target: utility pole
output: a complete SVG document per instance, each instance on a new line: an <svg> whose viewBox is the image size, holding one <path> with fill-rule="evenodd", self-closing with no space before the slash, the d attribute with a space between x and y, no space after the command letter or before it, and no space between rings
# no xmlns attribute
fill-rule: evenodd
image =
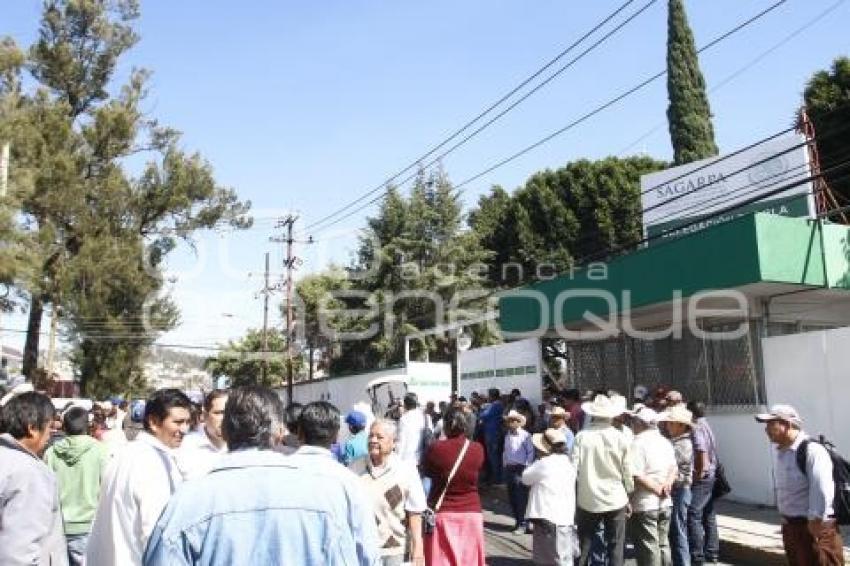
<svg viewBox="0 0 850 566"><path fill-rule="evenodd" d="M261 292L264 298L263 315L262 338L263 358L261 368L261 376L264 384L268 371L268 361L267 357L268 347L268 308L269 296L271 289L269 286L269 268L270 254L266 251L265 256L264 286Z"/></svg>
<svg viewBox="0 0 850 566"><path fill-rule="evenodd" d="M294 256L293 245L294 241L293 234L294 223L298 219L297 215L290 214L276 222L276 228L286 228L286 236L271 238L274 242L286 243L286 258L284 262L286 273L284 284L286 295L286 324L285 328L286 344L287 398L290 405L294 400L294 378L292 348L293 313L292 304L293 271L298 258Z"/></svg>
<svg viewBox="0 0 850 566"><path fill-rule="evenodd" d="M54 367L56 342L56 337L58 326L58 319L61 308L57 303L52 306L51 320L46 365L48 380L52 379Z"/></svg>
<svg viewBox="0 0 850 566"><path fill-rule="evenodd" d="M7 193L8 183L8 176L10 156L10 145L7 141L0 146L0 198L5 198ZM0 357L4 357L3 342L3 332L1 327L0 329ZM6 289L6 293L3 298L4 300L8 294L8 286ZM2 308L0 308L0 313L2 313Z"/></svg>

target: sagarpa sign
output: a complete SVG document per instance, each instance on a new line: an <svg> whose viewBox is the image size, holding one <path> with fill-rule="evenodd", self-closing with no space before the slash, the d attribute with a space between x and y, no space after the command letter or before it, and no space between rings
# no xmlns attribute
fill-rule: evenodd
<svg viewBox="0 0 850 566"><path fill-rule="evenodd" d="M689 231L697 230L750 212L763 211L789 216L812 216L814 211L811 183L804 183L781 193L715 218L708 218L720 211L757 196L810 177L809 158L804 136L794 133L789 133L766 142L732 156L711 158L650 174L641 177L643 220L644 229L649 236L701 219L707 221L694 225Z"/></svg>

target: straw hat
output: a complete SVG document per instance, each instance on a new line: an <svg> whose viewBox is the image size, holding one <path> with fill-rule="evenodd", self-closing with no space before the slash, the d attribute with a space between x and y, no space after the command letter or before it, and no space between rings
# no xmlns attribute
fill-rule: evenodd
<svg viewBox="0 0 850 566"><path fill-rule="evenodd" d="M511 409L508 414L504 416L504 420L507 421L511 420L515 420L519 421L520 428L526 426L526 417L520 413L513 409Z"/></svg>
<svg viewBox="0 0 850 566"><path fill-rule="evenodd" d="M653 425L658 422L660 415L651 408L642 405L629 413L633 418L638 420L647 425Z"/></svg>
<svg viewBox="0 0 850 566"><path fill-rule="evenodd" d="M567 443L563 432L556 429L549 428L545 432L532 435L532 444L541 452L545 454L550 454L554 445Z"/></svg>
<svg viewBox="0 0 850 566"><path fill-rule="evenodd" d="M583 411L592 417L608 419L613 419L623 414L626 410L625 403L613 400L607 396L599 394L595 397L592 402L586 402L582 404Z"/></svg>
<svg viewBox="0 0 850 566"><path fill-rule="evenodd" d="M570 413L563 408L559 406L554 406L550 411L549 416L550 414L550 419L555 418L562 418L566 420L570 417Z"/></svg>
<svg viewBox="0 0 850 566"><path fill-rule="evenodd" d="M692 413L682 405L675 405L659 416L659 422L673 422L683 424L691 427L693 426L692 417Z"/></svg>

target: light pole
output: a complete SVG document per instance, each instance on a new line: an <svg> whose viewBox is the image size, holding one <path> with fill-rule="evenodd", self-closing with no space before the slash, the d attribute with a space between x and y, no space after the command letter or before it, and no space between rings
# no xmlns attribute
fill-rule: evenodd
<svg viewBox="0 0 850 566"><path fill-rule="evenodd" d="M453 393L459 392L459 383L461 379L461 370L460 357L461 353L467 351L472 346L473 340L472 335L466 332L464 327L461 327L457 332L455 339L455 379L452 385Z"/></svg>

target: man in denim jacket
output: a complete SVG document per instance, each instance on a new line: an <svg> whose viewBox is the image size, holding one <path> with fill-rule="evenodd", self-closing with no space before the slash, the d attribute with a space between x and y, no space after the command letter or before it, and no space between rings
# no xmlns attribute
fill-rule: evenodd
<svg viewBox="0 0 850 566"><path fill-rule="evenodd" d="M378 562L377 536L373 511L362 494L351 491L357 478L327 455L327 466L306 465L295 456L284 456L271 450L283 438L283 406L278 396L266 387L250 386L233 390L226 405L222 431L230 451L207 476L185 483L169 502L150 539L144 561L146 565L182 565L291 564L339 566L346 565L370 566ZM351 485L339 480L339 471L352 475Z"/></svg>

